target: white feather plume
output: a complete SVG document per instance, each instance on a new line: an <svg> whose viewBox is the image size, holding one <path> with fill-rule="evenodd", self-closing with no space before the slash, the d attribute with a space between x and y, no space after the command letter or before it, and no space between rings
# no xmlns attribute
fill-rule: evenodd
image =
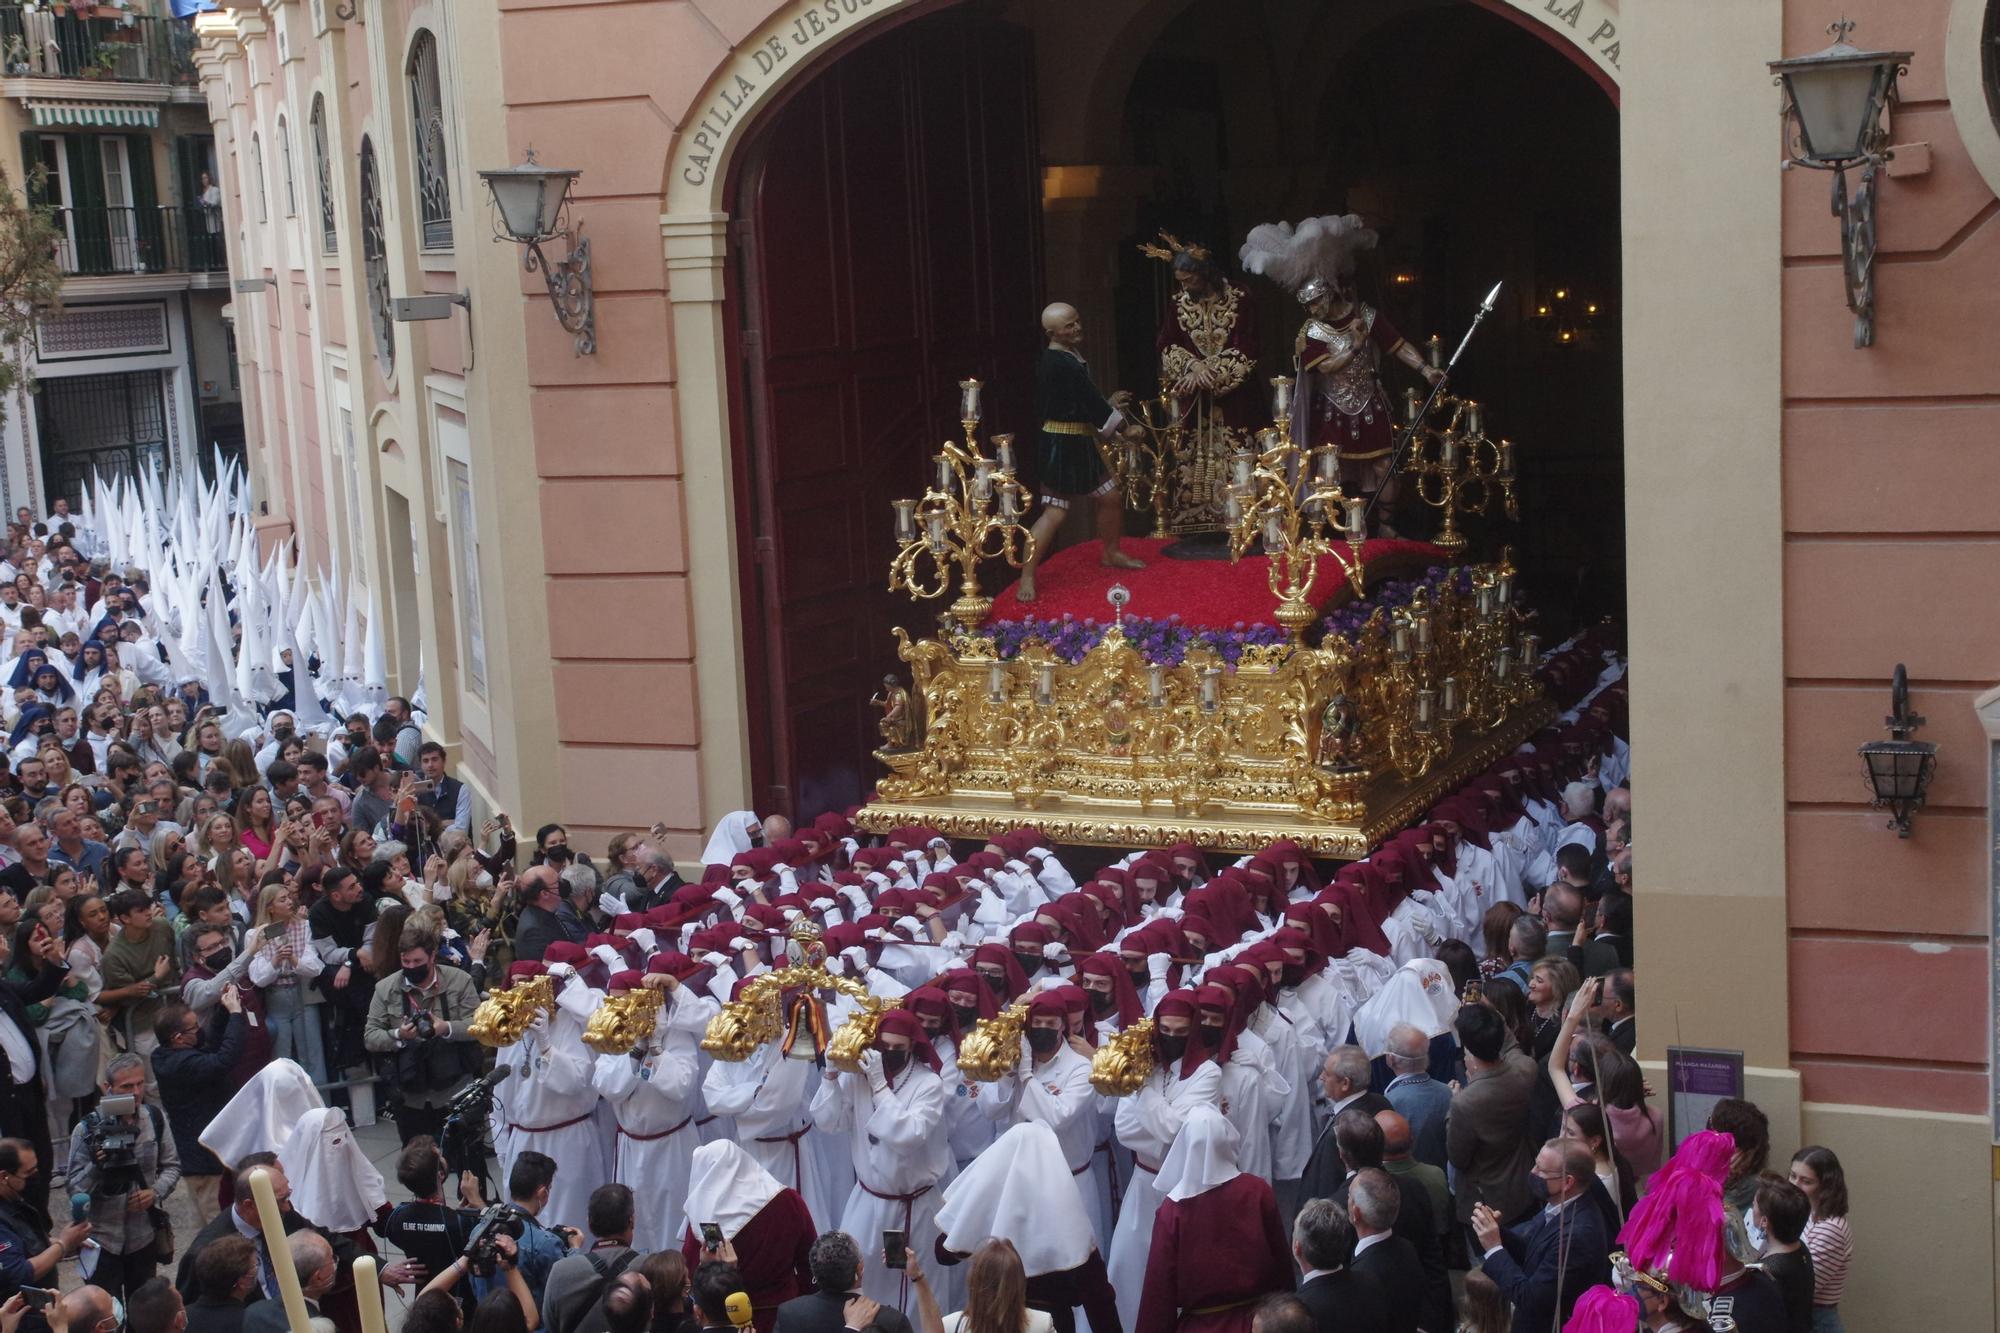
<svg viewBox="0 0 2000 1333"><path fill-rule="evenodd" d="M1293 292L1316 278L1334 279L1352 273L1356 252L1374 247L1378 238L1358 214L1309 217L1295 227L1287 222L1259 225L1251 230L1238 255L1245 271L1266 276Z"/></svg>

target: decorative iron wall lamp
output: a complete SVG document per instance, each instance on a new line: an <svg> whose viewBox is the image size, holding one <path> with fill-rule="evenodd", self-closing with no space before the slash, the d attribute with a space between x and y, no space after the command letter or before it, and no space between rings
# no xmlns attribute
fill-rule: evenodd
<svg viewBox="0 0 2000 1333"><path fill-rule="evenodd" d="M1833 45L1813 54L1768 63L1785 92L1786 164L1833 171L1832 212L1840 221L1847 304L1855 316L1854 347L1872 346L1874 315L1875 208L1878 171L1888 159L1883 115L1897 96L1897 77L1907 71L1911 51L1861 51L1846 41L1855 24L1843 17L1827 29L1835 39ZM1846 177L1849 167L1860 167L1859 187L1850 197Z"/></svg>
<svg viewBox="0 0 2000 1333"><path fill-rule="evenodd" d="M1892 712L1884 722L1892 739L1869 742L1860 747L1876 808L1887 808L1892 815L1888 825L1904 838L1911 836L1911 816L1923 806L1936 764L1937 744L1910 740L1910 736L1924 725L1926 719L1910 711L1906 668L1898 663L1892 678Z"/></svg>
<svg viewBox="0 0 2000 1333"><path fill-rule="evenodd" d="M596 349L590 242L571 226L568 216L571 188L580 171L542 167L531 148L520 166L478 172L490 190L494 207L496 238L526 246L525 269L543 273L560 326L574 334L577 355L592 354ZM542 249L543 243L561 237L568 250L560 260L552 260Z"/></svg>

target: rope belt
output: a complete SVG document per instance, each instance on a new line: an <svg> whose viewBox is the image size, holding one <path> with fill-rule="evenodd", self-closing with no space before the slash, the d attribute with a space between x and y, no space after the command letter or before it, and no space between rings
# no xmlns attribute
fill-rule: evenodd
<svg viewBox="0 0 2000 1333"><path fill-rule="evenodd" d="M1259 1296L1246 1298L1230 1302L1187 1310L1184 1314L1201 1315L1211 1315L1247 1307L1257 1303L1263 1298Z"/></svg>
<svg viewBox="0 0 2000 1333"><path fill-rule="evenodd" d="M652 1134L638 1133L629 1130L618 1124L616 1131L618 1135L639 1142L655 1141L666 1138L686 1128L694 1122L692 1115L667 1130Z"/></svg>
<svg viewBox="0 0 2000 1333"><path fill-rule="evenodd" d="M1111 1140L1107 1139L1096 1144L1093 1150L1093 1157L1098 1153L1102 1153L1106 1156L1109 1196L1113 1215L1118 1211L1122 1198L1122 1183L1119 1178L1116 1157Z"/></svg>
<svg viewBox="0 0 2000 1333"><path fill-rule="evenodd" d="M890 1194L872 1188L857 1176L856 1181L857 1186L872 1197L902 1205L902 1229L907 1244L912 1239L913 1221L913 1208L915 1201L932 1191L934 1185L927 1185L912 1193L904 1194ZM908 1299L909 1279L905 1269L901 1282L899 1304Z"/></svg>
<svg viewBox="0 0 2000 1333"><path fill-rule="evenodd" d="M1155 1165L1149 1164L1135 1152L1133 1155L1134 1164L1140 1169L1150 1174L1157 1175L1159 1167Z"/></svg>
<svg viewBox="0 0 2000 1333"><path fill-rule="evenodd" d="M550 1133L582 1123L591 1119L594 1112L587 1113L553 1125L542 1127L532 1127L509 1123L509 1128L518 1133L535 1134Z"/></svg>
<svg viewBox="0 0 2000 1333"><path fill-rule="evenodd" d="M1042 432L1066 435L1096 437L1098 433L1097 427L1091 423L1045 420L1041 425Z"/></svg>
<svg viewBox="0 0 2000 1333"><path fill-rule="evenodd" d="M800 1140L810 1131L811 1125L806 1125L789 1134L757 1137L752 1140L757 1143L778 1144L789 1144L794 1165L793 1187L803 1190L805 1183Z"/></svg>

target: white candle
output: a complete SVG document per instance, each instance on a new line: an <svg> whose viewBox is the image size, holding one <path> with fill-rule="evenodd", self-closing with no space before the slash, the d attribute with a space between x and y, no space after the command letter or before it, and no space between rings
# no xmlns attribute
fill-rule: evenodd
<svg viewBox="0 0 2000 1333"><path fill-rule="evenodd" d="M961 421L976 423L981 419L981 382L976 379L966 379L959 382L961 391Z"/></svg>
<svg viewBox="0 0 2000 1333"><path fill-rule="evenodd" d="M1004 665L995 661L989 668L988 677L988 692L991 700L998 702L1004 698L1006 678Z"/></svg>
<svg viewBox="0 0 2000 1333"><path fill-rule="evenodd" d="M1497 599L1500 606L1505 607L1511 605L1513 594L1513 575L1509 573L1502 573L1497 579L1495 585Z"/></svg>
<svg viewBox="0 0 2000 1333"><path fill-rule="evenodd" d="M992 440L998 465L1001 470L1010 473L1015 470L1014 437L1010 432L993 435Z"/></svg>
<svg viewBox="0 0 2000 1333"><path fill-rule="evenodd" d="M1054 677L1052 665L1044 663L1038 668L1036 682L1036 694L1037 702L1045 706L1052 704Z"/></svg>
<svg viewBox="0 0 2000 1333"><path fill-rule="evenodd" d="M377 1269L377 1261L374 1256L363 1254L354 1259L352 1266L360 1317L363 1333L386 1333L384 1302Z"/></svg>
<svg viewBox="0 0 2000 1333"><path fill-rule="evenodd" d="M1255 458L1248 450L1240 450L1233 453L1230 458L1231 478L1232 484L1239 487L1248 487L1252 481Z"/></svg>
<svg viewBox="0 0 2000 1333"><path fill-rule="evenodd" d="M250 1183L271 1266L278 1284L288 1323L293 1333L309 1333L310 1321L296 1268L291 1259L282 1217L269 1170L257 1167L251 1172Z"/></svg>
<svg viewBox="0 0 2000 1333"><path fill-rule="evenodd" d="M1163 707L1165 703L1165 667L1158 664L1148 665L1147 672L1150 704L1154 707Z"/></svg>
<svg viewBox="0 0 2000 1333"><path fill-rule="evenodd" d="M1346 516L1346 530L1350 538L1357 539L1363 536L1363 525L1366 506L1362 499L1350 499L1345 502Z"/></svg>
<svg viewBox="0 0 2000 1333"><path fill-rule="evenodd" d="M1264 527L1264 539L1267 553L1273 553L1284 544L1285 532L1282 517L1275 512L1266 516Z"/></svg>
<svg viewBox="0 0 2000 1333"><path fill-rule="evenodd" d="M1416 725L1419 730L1428 730L1434 719L1437 696L1437 691L1426 688L1418 691L1416 698Z"/></svg>
<svg viewBox="0 0 2000 1333"><path fill-rule="evenodd" d="M1323 446L1314 450L1317 476L1323 480L1332 480L1338 475L1338 454L1335 448L1328 446Z"/></svg>
<svg viewBox="0 0 2000 1333"><path fill-rule="evenodd" d="M916 539L915 500L900 499L891 502L895 515L895 532L897 542L908 543Z"/></svg>
<svg viewBox="0 0 2000 1333"><path fill-rule="evenodd" d="M937 477L936 488L939 492L949 494L953 487L954 473L951 461L947 456L941 455L936 459L937 471Z"/></svg>
<svg viewBox="0 0 2000 1333"><path fill-rule="evenodd" d="M1504 645L1499 648L1496 656L1495 677L1504 682L1511 674L1513 659L1513 649L1509 646Z"/></svg>
<svg viewBox="0 0 2000 1333"><path fill-rule="evenodd" d="M1445 470L1451 471L1456 469L1458 456L1457 441L1453 435L1446 435L1441 438L1440 445L1440 463Z"/></svg>
<svg viewBox="0 0 2000 1333"><path fill-rule="evenodd" d="M1219 709L1221 668L1212 665L1202 669L1200 684L1201 704L1204 710L1213 712Z"/></svg>
<svg viewBox="0 0 2000 1333"><path fill-rule="evenodd" d="M1465 415L1466 433L1473 438L1483 436L1483 409L1477 401L1469 401L1466 405Z"/></svg>
<svg viewBox="0 0 2000 1333"><path fill-rule="evenodd" d="M1294 381L1288 376L1276 376L1271 380L1272 390L1272 408L1273 418L1286 419L1291 415Z"/></svg>
<svg viewBox="0 0 2000 1333"><path fill-rule="evenodd" d="M1021 510L1021 494L1019 486L1011 481L1002 485L999 495L1000 510L1002 517L1011 520L1019 517Z"/></svg>
<svg viewBox="0 0 2000 1333"><path fill-rule="evenodd" d="M1416 636L1416 649L1419 654L1428 654L1433 647L1432 632L1432 620L1428 612L1416 616L1415 620Z"/></svg>
<svg viewBox="0 0 2000 1333"><path fill-rule="evenodd" d="M927 532L930 545L935 549L942 549L946 543L946 518L941 512L933 511L927 516Z"/></svg>
<svg viewBox="0 0 2000 1333"><path fill-rule="evenodd" d="M1441 707L1444 717L1455 717L1459 711L1459 687L1455 676L1446 676L1442 683Z"/></svg>
<svg viewBox="0 0 2000 1333"><path fill-rule="evenodd" d="M1408 623L1399 621L1394 627L1392 634L1392 654L1400 660L1407 660L1411 654L1411 631Z"/></svg>
<svg viewBox="0 0 2000 1333"><path fill-rule="evenodd" d="M983 501L990 498L992 491L993 463L981 458L975 465L972 489L974 499Z"/></svg>

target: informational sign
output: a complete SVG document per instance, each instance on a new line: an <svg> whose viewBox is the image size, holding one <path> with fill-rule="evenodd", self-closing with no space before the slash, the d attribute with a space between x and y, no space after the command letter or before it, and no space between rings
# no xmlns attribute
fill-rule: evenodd
<svg viewBox="0 0 2000 1333"><path fill-rule="evenodd" d="M1702 1048L1668 1047L1666 1057L1668 1092L1668 1130L1670 1141L1676 1149L1688 1136L1703 1129L1715 1104L1724 1098L1745 1096L1744 1055L1743 1051Z"/></svg>

